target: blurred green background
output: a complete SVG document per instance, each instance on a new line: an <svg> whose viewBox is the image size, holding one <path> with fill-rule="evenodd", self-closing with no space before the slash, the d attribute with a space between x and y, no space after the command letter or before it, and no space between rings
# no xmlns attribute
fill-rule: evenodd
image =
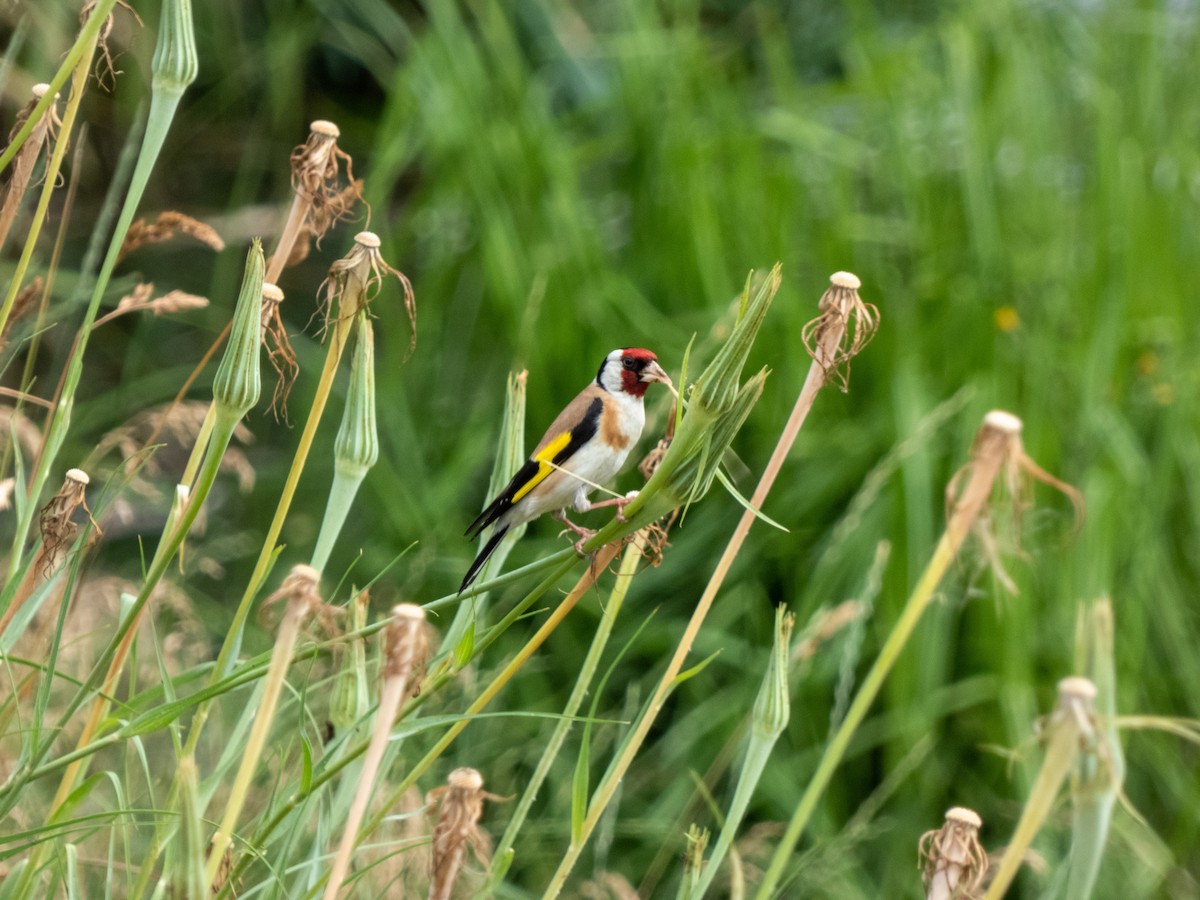
<svg viewBox="0 0 1200 900"><path fill-rule="evenodd" d="M107 430L171 396L228 316L248 239L278 229L288 198L287 156L314 118L334 119L365 188L387 259L411 277L418 300L418 349L406 363L407 327L394 285L376 301L382 453L330 566L364 582L413 541L419 542L374 592L376 612L401 599L422 602L454 590L474 550L461 533L484 501L508 371L529 370L529 445L614 346L650 346L674 375L691 336L702 358L726 327L747 272L783 261L784 284L750 364L772 368L766 393L736 444L750 494L809 366L799 335L834 270L854 271L883 316L878 337L854 364L850 393L822 395L765 509L789 532L756 526L696 644L695 658L721 654L674 696L578 875L613 869L652 896L670 891L688 822L714 827L687 772L704 773L752 703L769 646L773 604L788 603L804 625L817 608L859 595L879 541L892 545L882 590L869 619L836 635L797 676L792 717L750 811L752 824L788 818L836 717L929 556L944 521L944 491L985 411L1000 406L1022 417L1029 455L1086 494L1087 519L1075 534L1068 503L1044 487L1003 559L1020 593L1006 594L977 548L956 568L893 675L813 821L787 897L917 896L916 840L954 804L980 811L987 848L1004 845L1040 758L1031 731L1073 663L1076 603L1109 594L1116 608L1119 708L1126 713L1200 717L1197 368L1196 284L1200 282L1200 11L1194 4L1137 2L566 2L386 4L380 0L197 2L201 70L169 138L142 209L178 209L216 224L230 245L221 255L179 245L140 251L118 273L211 296L214 306L185 320L122 320L93 344L72 443L80 459ZM1200 752L1163 732L1125 731L1129 811L1118 811L1098 897L1200 896ZM717 489L674 530L663 566L638 575L614 647L656 611L607 686L598 714L623 719L652 688L741 510ZM253 413L255 488L240 496L230 484L199 553L225 566L187 584L215 634L227 623L271 512L298 433ZM116 88L90 94L82 114L90 129L64 268L76 268L144 89L157 6L134 2L147 28L118 13ZM495 794L519 793L550 722L506 718L473 724L446 762L480 767ZM600 593L574 614L499 701L501 709L557 711L595 625ZM359 225L344 225L281 281L303 371L292 415L301 422L320 359L309 297ZM568 840L570 756L544 789L511 869L515 885L543 885ZM5 91L10 106L56 65L74 32L74 11L29 5ZM302 560L315 537L331 471L332 419L283 533L283 564ZM1069 836L1066 805L1037 844L1050 874L1024 877L1022 896L1055 895ZM509 560L516 566L562 546L552 522L535 524ZM136 529L111 535L95 567L134 570ZM55 378L71 334L51 331L44 378ZM645 450L663 426L666 397L652 394ZM487 653L480 680L523 638L516 632ZM602 760L620 731L599 728L592 751ZM484 819L495 835L508 815L500 803Z"/></svg>

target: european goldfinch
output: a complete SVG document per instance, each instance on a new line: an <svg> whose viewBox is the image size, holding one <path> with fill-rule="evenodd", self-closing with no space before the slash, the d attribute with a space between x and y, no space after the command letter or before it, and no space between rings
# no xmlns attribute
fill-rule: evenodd
<svg viewBox="0 0 1200 900"><path fill-rule="evenodd" d="M591 504L587 496L594 486L605 484L618 473L645 425L643 397L651 382L672 383L653 352L638 348L619 348L608 353L595 378L555 419L526 463L467 529L466 536L474 538L490 525L493 529L490 537L469 568L460 587L460 592L469 586L509 529L549 512L581 537L576 549L592 533L567 520L564 510L568 505L579 513L610 505L621 509L635 494Z"/></svg>

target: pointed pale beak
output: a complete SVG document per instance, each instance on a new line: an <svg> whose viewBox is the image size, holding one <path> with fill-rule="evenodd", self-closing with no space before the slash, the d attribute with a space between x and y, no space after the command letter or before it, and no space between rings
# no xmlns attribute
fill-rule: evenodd
<svg viewBox="0 0 1200 900"><path fill-rule="evenodd" d="M651 361L643 370L640 380L647 383L659 382L672 387L671 380L666 372L657 362Z"/></svg>

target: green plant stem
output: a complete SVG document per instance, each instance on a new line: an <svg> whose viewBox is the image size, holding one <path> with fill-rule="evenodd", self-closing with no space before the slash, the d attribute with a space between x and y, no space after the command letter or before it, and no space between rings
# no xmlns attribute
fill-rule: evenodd
<svg viewBox="0 0 1200 900"><path fill-rule="evenodd" d="M252 604L265 578L277 545L278 537L289 510L329 396L338 365L346 344L352 320L348 316L340 315L335 317L324 366L313 402L281 495L253 571L216 660L211 678L216 680L222 677L240 643L242 630ZM185 755L193 755L206 722L209 704L205 703L198 707L185 747Z"/></svg>
<svg viewBox="0 0 1200 900"><path fill-rule="evenodd" d="M1043 763L1013 835L996 869L994 877L983 900L1001 900L1020 867L1026 851L1052 807L1062 783L1070 773L1079 746L1080 732L1073 718L1068 717L1057 722L1050 737Z"/></svg>
<svg viewBox="0 0 1200 900"><path fill-rule="evenodd" d="M251 781L257 769L274 717L301 626L310 609L304 601L291 601L288 606L278 632L259 705L225 809L221 822L212 840L205 872L205 883L213 887L249 790Z"/></svg>
<svg viewBox="0 0 1200 900"><path fill-rule="evenodd" d="M69 429L77 389L82 376L83 360L92 328L111 275L117 263L124 240L159 154L184 90L156 85L153 90L142 146L109 248L94 286L92 296L79 329L78 337L67 366L63 391L51 419L44 448L30 483L23 521L19 522L15 533L9 580L13 579L21 564L21 551L30 527L36 503ZM66 133L71 108L69 103L63 128ZM65 142L61 139L55 150L56 154ZM86 68L80 80L86 80Z"/></svg>
<svg viewBox="0 0 1200 900"><path fill-rule="evenodd" d="M601 619L580 670L574 687L563 710L563 718L558 721L543 751L540 759L496 848L495 858L502 861L512 848L534 801L574 723L573 719L587 694L636 570L645 544L644 533L639 532L633 541L627 546L608 600L602 607Z"/></svg>
<svg viewBox="0 0 1200 900"><path fill-rule="evenodd" d="M701 597L669 663L652 696L645 713L639 721L622 751L596 789L588 809L579 838L572 841L543 896L548 899L559 895L574 864L649 732L690 652L700 628L755 519L755 511L762 507L826 376L826 369L814 360L786 425L750 501L751 508L744 511Z"/></svg>
<svg viewBox="0 0 1200 900"><path fill-rule="evenodd" d="M152 561L139 594L112 640L61 717L58 732L100 684L100 689L76 746L77 751L90 750L93 737L109 708L112 691L131 650L141 614L193 524L217 475L222 457L239 419L230 415L219 417L212 452L207 458L196 487L173 529L165 533ZM89 752L74 760L64 773L47 817L49 823L70 794L91 753ZM46 845L41 845L32 852L27 872L32 876L37 870L41 849ZM50 740L40 755L44 755L54 740Z"/></svg>
<svg viewBox="0 0 1200 900"><path fill-rule="evenodd" d="M998 473L1006 458L1003 452L976 454L968 483L930 560L907 601L898 619L823 755L799 802L775 851L756 896L760 900L771 898L781 878L784 868L832 776L883 683L933 597L934 592L986 502Z"/></svg>
<svg viewBox="0 0 1200 900"><path fill-rule="evenodd" d="M4 171L30 134L38 121L52 103L74 69L78 73L77 65L83 60L82 71L90 72L98 36L105 20L115 5L117 0L99 0L83 26L56 73L49 83L49 89L36 105L25 122L0 156L0 174Z"/></svg>
<svg viewBox="0 0 1200 900"><path fill-rule="evenodd" d="M477 697L463 713L466 718L453 725L392 791L378 813L370 819L361 832L363 837L369 835L382 821L390 809L469 724L472 716L480 713L521 668L565 618L619 552L620 542L613 542L598 550L594 560L573 588L537 631ZM512 617L511 613L492 630L500 629ZM486 639L477 648L481 652L491 641Z"/></svg>

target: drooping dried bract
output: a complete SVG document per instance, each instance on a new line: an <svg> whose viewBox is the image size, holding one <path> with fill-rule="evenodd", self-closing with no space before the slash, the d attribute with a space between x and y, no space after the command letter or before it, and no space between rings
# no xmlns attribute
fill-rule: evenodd
<svg viewBox="0 0 1200 900"><path fill-rule="evenodd" d="M97 36L95 69L94 71L97 82L103 89L111 91L115 86L115 76L121 72L115 68L114 58L108 44L114 28L114 17L117 6L130 13L140 28L143 24L142 19L130 5L122 0L117 0L116 4L107 16ZM81 28L86 24L99 0L86 0L81 9L79 21Z"/></svg>
<svg viewBox="0 0 1200 900"><path fill-rule="evenodd" d="M484 800L502 799L483 791L483 778L477 770L463 767L451 772L446 785L430 792L427 799L440 805L431 847L431 879L429 900L449 900L455 882L462 868L468 845L483 865L489 865L490 841L477 825L482 813Z"/></svg>
<svg viewBox="0 0 1200 900"><path fill-rule="evenodd" d="M275 284L264 283L262 293L262 310L261 327L263 344L267 351L267 357L277 376L271 402L270 409L276 420L288 421L287 402L299 371L299 366L280 312L284 294Z"/></svg>
<svg viewBox="0 0 1200 900"><path fill-rule="evenodd" d="M311 566L304 564L296 564L291 570L278 589L264 600L262 608L262 617L267 618L270 610L278 605L285 605L284 617L302 621L311 615L315 616L325 625L331 624L335 611L323 602L319 592L320 573Z"/></svg>
<svg viewBox="0 0 1200 900"><path fill-rule="evenodd" d="M35 168L44 148L51 146L61 124L57 111L57 94L55 102L51 102L38 121L34 124L25 141L11 160L6 182L2 190L3 201L0 205L0 248L4 245L17 214L18 209L31 182ZM27 121L37 104L45 95L49 86L45 84L34 85L32 100L18 113L9 136L10 145Z"/></svg>
<svg viewBox="0 0 1200 900"><path fill-rule="evenodd" d="M190 237L218 252L224 249L225 243L213 227L179 211L163 211L152 223L140 218L132 223L122 244L119 259L144 246L163 243L181 235Z"/></svg>
<svg viewBox="0 0 1200 900"><path fill-rule="evenodd" d="M40 512L39 525L43 543L39 559L39 566L45 574L54 564L61 549L73 540L77 533L77 526L70 520L75 510L82 507L95 529L101 532L86 504L85 492L90 480L87 474L79 469L70 469L66 474L63 485Z"/></svg>
<svg viewBox="0 0 1200 900"><path fill-rule="evenodd" d="M976 897L987 870L988 858L977 837L982 821L975 812L966 808L956 807L947 811L942 828L926 832L920 839L918 850L923 882L928 900L969 900Z"/></svg>
<svg viewBox="0 0 1200 900"><path fill-rule="evenodd" d="M950 522L965 521L978 537L983 556L1002 585L1011 592L1016 593L1015 583L1004 569L1001 559L1001 547L1019 547L1021 516L1033 506L1032 489L1034 480L1049 485L1067 496L1074 508L1077 526L1082 520L1085 505L1078 490L1046 472L1025 453L1021 439L1022 421L1006 411L994 410L986 415L972 447L970 461L951 478L946 491L947 517ZM998 537L995 517L988 513L988 501L996 482L1000 483L1006 497L1012 533Z"/></svg>
<svg viewBox="0 0 1200 900"><path fill-rule="evenodd" d="M826 381L833 381L843 392L848 390L850 361L871 341L879 326L879 311L874 305L865 302L859 297L860 280L850 272L838 272L831 276L831 287L824 293L819 302L820 316L806 324L802 332L802 339L810 355L824 370Z"/></svg>
<svg viewBox="0 0 1200 900"><path fill-rule="evenodd" d="M411 284L404 274L387 263L380 253L380 239L373 232L361 232L356 236L354 245L348 254L331 265L326 278L319 289L319 306L323 321L323 329L327 330L334 316L349 319L356 315L362 306L370 303L378 292L386 275L393 275L400 281L403 292L405 309L410 321L411 331L409 346L409 354L414 349L416 338L416 315L415 298Z"/></svg>
<svg viewBox="0 0 1200 900"><path fill-rule="evenodd" d="M420 693L420 684L430 652L430 630L424 609L414 604L402 604L393 608L391 621L385 632L385 659L382 675L384 680L398 679L405 684L407 695L416 696Z"/></svg>
<svg viewBox="0 0 1200 900"><path fill-rule="evenodd" d="M336 145L340 132L335 123L319 120L311 123L308 139L293 150L290 158L292 186L295 193L310 204L307 228L318 244L329 228L338 222L349 218L356 203L361 201L362 181L353 177L351 156ZM341 173L344 166L347 183L342 185Z"/></svg>

